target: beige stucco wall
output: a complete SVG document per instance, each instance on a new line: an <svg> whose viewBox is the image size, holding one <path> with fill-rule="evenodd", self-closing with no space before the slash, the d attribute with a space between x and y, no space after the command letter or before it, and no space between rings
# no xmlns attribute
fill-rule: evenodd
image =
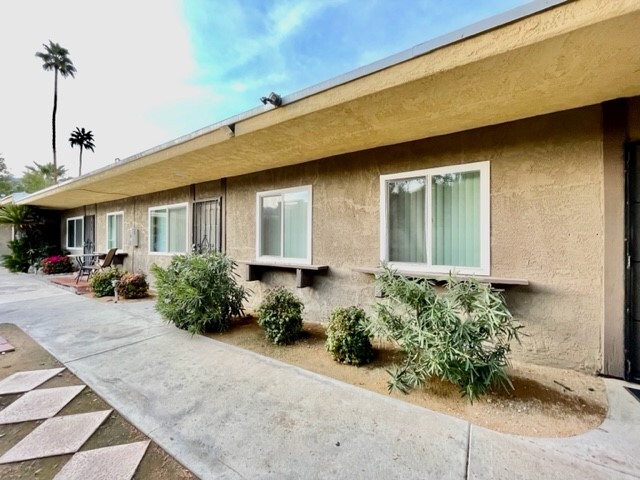
<svg viewBox="0 0 640 480"><path fill-rule="evenodd" d="M183 203L189 204L188 211L191 216L191 204L196 201L220 197L223 192L220 181L214 181L193 186L175 189L142 196L133 196L125 200L109 202L64 211L62 215L62 226L61 241L64 246L66 242L66 220L73 217L96 214L96 242L95 250L101 252L107 252L107 214L117 212L123 212L123 248L119 250L127 254L124 260L123 267L128 270L133 271L141 270L148 273L153 262L164 267L171 261L171 255L149 253L149 224L148 220L149 208L153 207ZM138 246L134 245L129 232L135 228L138 232ZM190 245L192 239L188 239L187 244ZM73 253L79 252L73 249Z"/></svg>
<svg viewBox="0 0 640 480"><path fill-rule="evenodd" d="M296 291L304 300L307 320L324 321L334 306L356 304L370 305L375 302L372 278L352 271L353 267L378 265L379 256L379 175L477 161L491 161L491 272L493 276L525 278L531 282L530 287L513 287L506 290L509 306L526 328L521 347L516 347L516 359L595 372L601 365L601 340L603 263L602 148L601 107L591 107L463 133L351 154L302 165L228 179L227 202L227 252L238 260L255 259L256 192L309 184L313 186L313 263L330 265L330 274L315 278L314 287ZM266 288L279 284L294 287L295 276L291 273L270 273L263 276L263 281L248 284L254 291L254 305Z"/></svg>
<svg viewBox="0 0 640 480"><path fill-rule="evenodd" d="M8 242L12 240L12 226L8 225L0 225L0 255L7 255L11 253L11 251L8 246Z"/></svg>
<svg viewBox="0 0 640 480"><path fill-rule="evenodd" d="M227 252L236 260L255 260L256 192L302 185L313 185L313 263L330 265L330 273L315 277L314 287L295 290L304 301L307 321L325 321L334 306L357 304L371 307L375 302L373 277L352 271L353 267L377 266L379 259L379 176L383 174L479 161L489 161L491 168L491 276L527 278L531 286L507 288L506 295L510 308L525 327L521 346L516 347L514 357L518 360L595 372L602 367L603 273L603 147L601 106L595 106L452 135L339 156L297 166L278 169L96 205L97 249L106 249L106 213L124 210L126 269L148 271L151 263L166 264L171 257L148 254L148 207L185 202L222 196ZM271 272L264 275L261 282L246 282L253 292L250 307L258 303L265 289L281 284L295 289L295 274L285 272ZM128 245L128 230L135 227L141 232L138 249ZM63 219L84 213L84 208L63 213Z"/></svg>

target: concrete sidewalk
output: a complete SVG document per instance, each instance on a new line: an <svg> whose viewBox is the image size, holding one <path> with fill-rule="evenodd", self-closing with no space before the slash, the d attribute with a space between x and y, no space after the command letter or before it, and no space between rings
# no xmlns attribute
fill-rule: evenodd
<svg viewBox="0 0 640 480"><path fill-rule="evenodd" d="M640 403L623 389L624 382L606 380L611 409L607 420L597 429L580 436L563 439L526 438L496 433L465 422L346 384L203 337L193 336L166 324L155 313L152 302L109 304L78 296L27 275L13 275L0 268L0 322L16 323L136 426L201 478L342 478L425 478L478 479L557 478L561 479L640 478Z"/></svg>

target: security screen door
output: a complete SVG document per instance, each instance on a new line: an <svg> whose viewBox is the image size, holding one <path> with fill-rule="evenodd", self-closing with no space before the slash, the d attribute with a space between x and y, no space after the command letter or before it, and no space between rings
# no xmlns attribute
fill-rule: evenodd
<svg viewBox="0 0 640 480"><path fill-rule="evenodd" d="M222 228L221 227L221 204L222 198L197 202L193 204L193 238L192 251L200 253L210 251L221 251Z"/></svg>

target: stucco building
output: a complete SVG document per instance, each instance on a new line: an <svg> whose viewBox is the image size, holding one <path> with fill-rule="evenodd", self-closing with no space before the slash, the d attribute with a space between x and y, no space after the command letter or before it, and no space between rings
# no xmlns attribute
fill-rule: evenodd
<svg viewBox="0 0 640 480"><path fill-rule="evenodd" d="M630 378L640 374L640 314L635 314L637 239L633 238L636 192L635 164L640 138L640 1L578 0L535 2L283 98L282 105L256 108L72 181L31 195L18 202L61 211L62 246L77 252L88 238L102 251L115 246L126 253L125 268L149 272L151 263L166 264L174 254L213 245L244 264L239 273L254 292L250 302L255 306L265 290L280 283L295 289L305 303L307 320L323 321L336 305L372 305L376 300L373 274L382 261L405 273L434 279L453 273L472 276L504 289L511 310L527 329L515 356L518 360Z"/></svg>

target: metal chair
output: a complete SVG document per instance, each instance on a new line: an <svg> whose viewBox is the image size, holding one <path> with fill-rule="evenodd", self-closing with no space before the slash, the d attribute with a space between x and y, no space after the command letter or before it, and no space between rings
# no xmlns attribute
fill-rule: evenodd
<svg viewBox="0 0 640 480"><path fill-rule="evenodd" d="M116 252L118 248L113 248L108 251L102 263L96 262L87 262L81 266L76 279L76 284L78 283L80 278L85 275L87 276L87 282L91 275L96 272L104 269L110 267L115 257Z"/></svg>

